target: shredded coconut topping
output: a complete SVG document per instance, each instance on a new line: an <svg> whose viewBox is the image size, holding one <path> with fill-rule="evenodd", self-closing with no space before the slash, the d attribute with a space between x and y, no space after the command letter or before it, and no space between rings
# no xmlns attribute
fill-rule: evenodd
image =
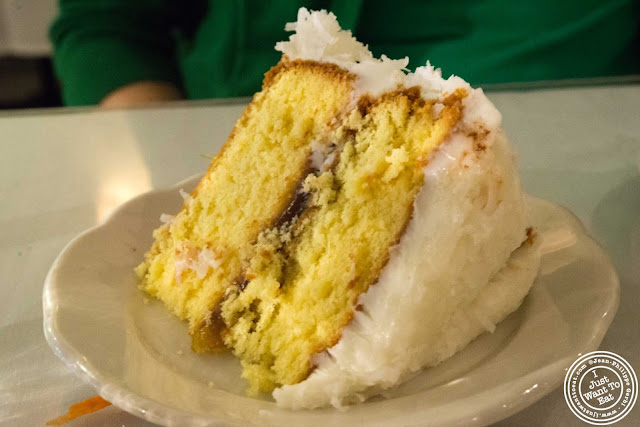
<svg viewBox="0 0 640 427"><path fill-rule="evenodd" d="M289 42L277 42L275 49L284 53L292 59L300 58L312 60L333 62L338 64L342 63L357 62L374 59L368 48L353 37L351 31L342 30L334 14L324 10L311 12L305 8L300 8L297 17L297 22L288 23L284 26L286 31L295 32L290 38Z"/></svg>
<svg viewBox="0 0 640 427"><path fill-rule="evenodd" d="M416 68L415 72L405 74L409 62L408 58L398 59L390 59L384 55L380 58L375 58L367 46L357 41L349 30L342 30L335 15L324 10L318 11L310 11L302 7L298 12L297 21L286 24L285 30L294 32L287 41L278 42L274 48L292 59L305 59L333 63L357 75L355 86L354 100L366 93L375 96L395 90L400 86L408 87L419 86L423 98L441 100L448 94L460 88L465 89L469 95L462 101L465 108L465 115L462 125L475 125L477 121L482 121L487 129L494 129L500 126L501 115L480 89L474 89L460 77L451 76L447 79L442 79L441 70L435 68L427 61L426 65Z"/></svg>
<svg viewBox="0 0 640 427"><path fill-rule="evenodd" d="M403 70L408 64L408 58L393 60L383 56L379 59L374 57L368 47L356 40L348 30L342 30L335 15L324 10L311 12L305 8L301 8L298 12L297 22L287 24L284 30L296 32L286 41L277 43L275 49L282 52L291 59L304 59L334 63L352 72L357 75L356 90L362 94L367 93L376 96L396 87L404 78Z"/></svg>
<svg viewBox="0 0 640 427"><path fill-rule="evenodd" d="M165 215L164 213L160 215L160 221L165 225L169 225L174 221L175 217L174 215L166 214Z"/></svg>
<svg viewBox="0 0 640 427"><path fill-rule="evenodd" d="M192 197L191 196L188 192L184 191L184 189L180 188L179 191L180 196L182 197L184 201L188 203L192 201Z"/></svg>
<svg viewBox="0 0 640 427"><path fill-rule="evenodd" d="M221 256L211 249L205 247L198 252L197 249L190 248L177 253L174 262L176 282L180 283L182 273L187 270L192 270L195 272L198 279L202 279L206 276L210 269L215 269L221 265Z"/></svg>

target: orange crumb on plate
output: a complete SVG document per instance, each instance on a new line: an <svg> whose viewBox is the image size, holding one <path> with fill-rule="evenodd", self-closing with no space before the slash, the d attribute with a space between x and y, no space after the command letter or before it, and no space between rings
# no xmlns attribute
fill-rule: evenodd
<svg viewBox="0 0 640 427"><path fill-rule="evenodd" d="M99 410L112 404L99 396L95 396L72 405L69 409L68 413L47 422L46 426L60 426L79 417Z"/></svg>

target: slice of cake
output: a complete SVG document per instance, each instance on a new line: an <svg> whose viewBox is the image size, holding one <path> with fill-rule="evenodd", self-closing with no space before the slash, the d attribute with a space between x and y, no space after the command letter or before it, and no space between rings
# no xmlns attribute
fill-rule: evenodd
<svg viewBox="0 0 640 427"><path fill-rule="evenodd" d="M443 361L518 307L534 281L539 260L512 149L500 128L501 115L483 94L455 76L445 80L428 64L409 74L403 72L409 60L379 59L339 26L333 14L300 9L297 22L285 28L296 33L275 47L283 53L282 61L266 74L262 91L255 96L195 191L186 198L182 210L153 233L156 241L137 270L143 290L161 300L173 313L189 322L194 351L213 352L229 349L240 358L251 393L271 392L281 407L312 408L331 404L337 406L364 399L402 381L420 369Z"/></svg>

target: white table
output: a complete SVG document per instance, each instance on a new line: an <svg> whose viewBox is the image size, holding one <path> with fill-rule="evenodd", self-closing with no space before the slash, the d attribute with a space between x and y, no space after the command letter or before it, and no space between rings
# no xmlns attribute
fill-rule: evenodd
<svg viewBox="0 0 640 427"><path fill-rule="evenodd" d="M107 111L92 109L41 110L0 114L0 291L0 425L37 426L66 412L69 406L96 394L92 388L74 377L49 349L42 334L41 295L45 274L58 253L77 233L94 225L125 200L150 189L165 187L207 168L209 160L203 156L216 154L243 108L243 102L192 102L168 104L146 109ZM503 126L520 152L523 181L529 193L568 206L610 254L619 272L622 287L620 309L600 348L620 354L640 373L640 85L628 85L490 93L490 97L503 113ZM583 425L569 412L560 389L499 425ZM136 426L149 424L112 406L73 421L69 426L88 425ZM640 403L620 425L640 425Z"/></svg>

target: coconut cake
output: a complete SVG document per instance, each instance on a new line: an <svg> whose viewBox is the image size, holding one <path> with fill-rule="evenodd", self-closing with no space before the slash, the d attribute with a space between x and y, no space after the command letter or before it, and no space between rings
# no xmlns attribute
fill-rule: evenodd
<svg viewBox="0 0 640 427"><path fill-rule="evenodd" d="M142 290L162 301L176 316L188 322L195 352L231 351L240 359L250 394L270 392L281 407L310 408L359 402L403 381L421 369L442 362L485 331L489 330L520 305L535 278L539 258L518 173L516 156L500 127L501 115L483 93L457 77L445 78L429 64L407 73L408 59L377 58L348 31L341 29L335 16L325 11L311 12L302 8L296 22L285 26L294 35L275 46L283 54L281 61L265 75L262 91L256 94L196 189L186 197L182 209L154 232L154 243L137 270Z"/></svg>

